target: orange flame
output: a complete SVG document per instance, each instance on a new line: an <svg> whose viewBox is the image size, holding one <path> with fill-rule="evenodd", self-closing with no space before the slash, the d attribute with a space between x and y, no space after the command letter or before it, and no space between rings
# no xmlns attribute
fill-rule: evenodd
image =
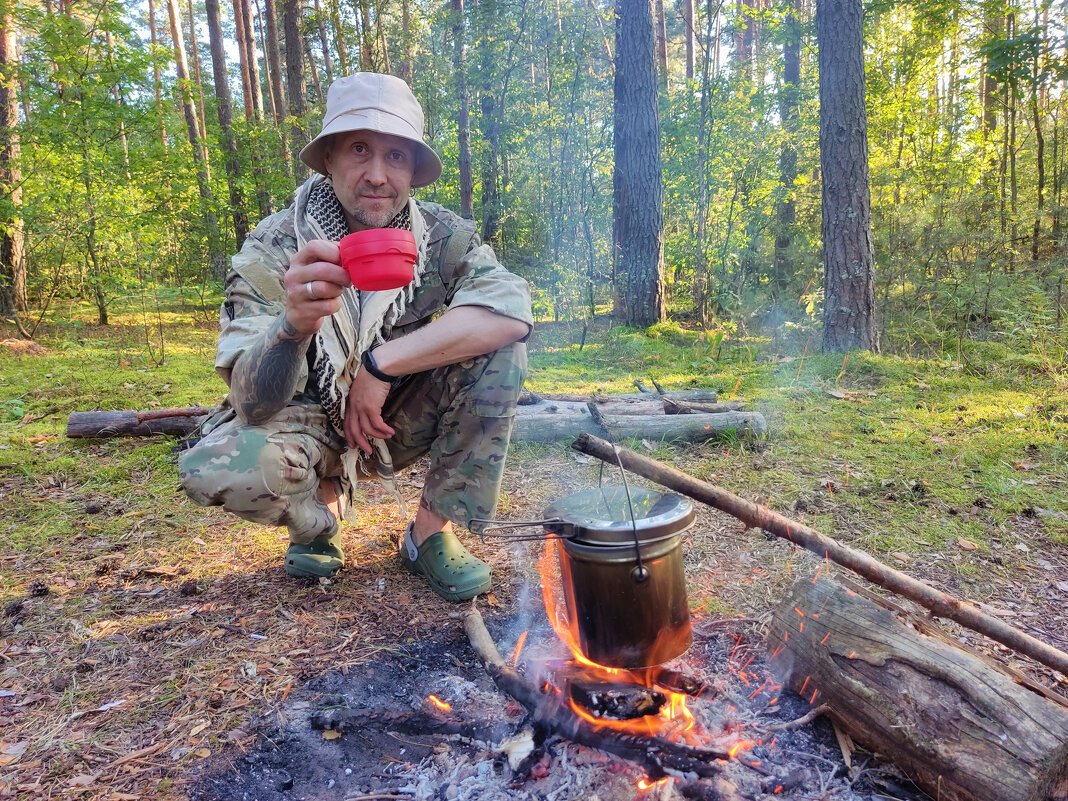
<svg viewBox="0 0 1068 801"><path fill-rule="evenodd" d="M572 662L593 672L615 680L632 682L650 687L654 685L652 669L640 673L601 665L587 658L581 651L577 625L569 620L557 569L559 563L552 553L553 541L549 540L539 560L538 570L542 580L543 600L548 618L556 634L572 653ZM593 726L648 736L678 737L694 728L695 720L686 705L686 694L667 691L668 699L656 714L628 720L599 719L569 698L569 705L573 712ZM562 547L558 540L556 547Z"/></svg>
<svg viewBox="0 0 1068 801"><path fill-rule="evenodd" d="M662 785L669 781L671 777L669 776L655 781L651 781L644 777L638 780L637 787L639 791L644 792L654 787Z"/></svg>
<svg viewBox="0 0 1068 801"><path fill-rule="evenodd" d="M525 643L528 634L525 630L519 637L516 645L509 660L512 665L516 665Z"/></svg>
<svg viewBox="0 0 1068 801"><path fill-rule="evenodd" d="M439 709L447 712L451 710L451 705L448 703L443 701L436 697L436 695L430 694L427 699L435 706Z"/></svg>

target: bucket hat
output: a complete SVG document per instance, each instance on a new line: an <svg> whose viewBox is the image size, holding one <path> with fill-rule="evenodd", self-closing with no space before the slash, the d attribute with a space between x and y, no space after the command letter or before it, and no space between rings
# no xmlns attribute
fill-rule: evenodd
<svg viewBox="0 0 1068 801"><path fill-rule="evenodd" d="M300 153L301 160L315 171L326 175L325 155L330 137L336 134L359 130L368 130L400 137L410 141L415 145L415 167L411 184L413 188L427 186L440 178L442 165L437 153L422 140L424 121L423 110L406 82L394 76L367 72L361 72L337 79L329 88L322 130Z"/></svg>

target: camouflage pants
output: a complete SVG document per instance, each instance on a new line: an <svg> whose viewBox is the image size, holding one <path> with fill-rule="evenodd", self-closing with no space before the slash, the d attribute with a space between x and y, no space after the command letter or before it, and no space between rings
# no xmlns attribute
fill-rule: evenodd
<svg viewBox="0 0 1068 801"><path fill-rule="evenodd" d="M397 471L430 454L430 464L424 483L422 505L438 515L467 528L471 519L494 516L518 396L525 376L527 363L525 344L515 343L492 353L456 364L414 375L391 390L382 417L397 433L386 443ZM336 530L337 522L318 489L321 480L342 475L341 455L347 446L331 427L320 405L297 400L289 404L265 425L246 425L228 408L206 420L200 442L179 456L180 482L192 500L201 505L219 505L242 518L263 524L287 526L292 542L305 543Z"/></svg>

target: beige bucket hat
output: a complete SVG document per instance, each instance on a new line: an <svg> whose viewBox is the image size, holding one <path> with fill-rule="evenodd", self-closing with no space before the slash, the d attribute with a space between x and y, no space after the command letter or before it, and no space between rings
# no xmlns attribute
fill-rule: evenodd
<svg viewBox="0 0 1068 801"><path fill-rule="evenodd" d="M336 134L359 130L368 130L398 136L411 141L415 146L415 168L412 181L412 188L427 186L439 178L442 171L442 163L436 152L423 141L424 114L420 105L406 82L394 76L375 73L362 72L336 79L328 90L326 110L321 133L299 152L301 160L315 171L326 175L324 159L330 137Z"/></svg>

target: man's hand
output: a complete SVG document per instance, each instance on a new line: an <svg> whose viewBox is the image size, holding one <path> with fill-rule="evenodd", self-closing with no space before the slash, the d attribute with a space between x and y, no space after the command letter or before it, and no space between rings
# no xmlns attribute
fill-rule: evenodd
<svg viewBox="0 0 1068 801"><path fill-rule="evenodd" d="M346 440L350 448L358 447L366 453L371 453L370 437L387 439L395 433L393 428L387 425L382 416L382 410L391 386L373 377L366 370L360 369L357 373L349 391L344 424Z"/></svg>
<svg viewBox="0 0 1068 801"><path fill-rule="evenodd" d="M351 283L348 273L341 267L338 244L323 240L311 240L293 256L283 281L286 292L286 308L285 315L290 327L302 337L310 336L320 329L323 319L339 311L341 303L339 297Z"/></svg>

